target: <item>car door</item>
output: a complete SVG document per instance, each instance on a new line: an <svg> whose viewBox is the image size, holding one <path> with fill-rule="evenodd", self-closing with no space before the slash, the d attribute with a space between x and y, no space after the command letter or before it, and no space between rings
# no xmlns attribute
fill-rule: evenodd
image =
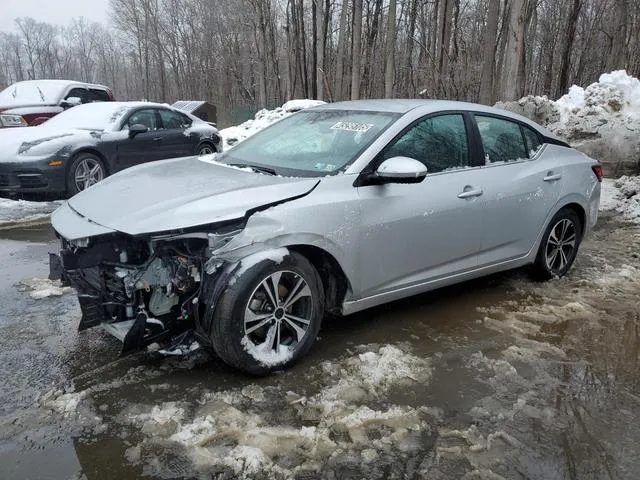
<svg viewBox="0 0 640 480"><path fill-rule="evenodd" d="M163 158L173 158L194 155L199 141L199 136L196 132L188 131L192 123L190 118L178 112L162 108L158 110L161 123L158 133L162 138L162 152Z"/></svg>
<svg viewBox="0 0 640 480"><path fill-rule="evenodd" d="M387 146L373 163L379 164L386 159L398 156L408 157L421 161L428 169L427 177L419 184L389 184L358 187L361 204L360 269L362 297L371 296L445 277L476 268L481 239L482 205L482 187L479 183L480 167L474 167L468 132L470 123L459 112L426 117L417 122Z"/></svg>
<svg viewBox="0 0 640 480"><path fill-rule="evenodd" d="M120 169L127 168L138 164L168 158L163 154L162 137L157 130L160 123L159 116L156 108L142 108L132 111L122 125L122 130L127 132L132 125L140 124L148 128L147 132L141 133L134 136L123 136L117 145L118 164Z"/></svg>
<svg viewBox="0 0 640 480"><path fill-rule="evenodd" d="M563 183L563 167L555 159L545 156L541 136L529 126L513 120L492 115L476 114L475 118L485 158L485 165L482 169L485 209L483 218L482 243L478 265L483 266L521 257L529 253L549 214L559 199Z"/></svg>

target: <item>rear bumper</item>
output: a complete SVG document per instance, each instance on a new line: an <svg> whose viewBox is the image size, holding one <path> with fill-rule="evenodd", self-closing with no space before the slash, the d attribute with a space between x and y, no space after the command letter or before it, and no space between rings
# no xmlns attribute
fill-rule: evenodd
<svg viewBox="0 0 640 480"><path fill-rule="evenodd" d="M0 192L5 193L31 193L56 192L63 193L66 189L66 170L64 166L52 167L48 165L50 159L44 159L31 162L0 162Z"/></svg>

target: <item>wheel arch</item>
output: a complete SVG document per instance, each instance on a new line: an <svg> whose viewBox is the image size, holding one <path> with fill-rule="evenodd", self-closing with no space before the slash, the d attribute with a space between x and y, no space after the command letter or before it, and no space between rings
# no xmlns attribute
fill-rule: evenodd
<svg viewBox="0 0 640 480"><path fill-rule="evenodd" d="M218 149L214 143L211 139L206 138L199 141L199 142L196 147L196 153L197 155L197 151L204 145L207 145L211 147L214 151L219 153Z"/></svg>
<svg viewBox="0 0 640 480"><path fill-rule="evenodd" d="M325 311L335 315L340 314L342 303L347 293L351 288L349 280L341 266L334 256L325 250L319 247L305 244L294 244L285 246L288 250L297 252L311 262L318 272L322 281L325 292Z"/></svg>
<svg viewBox="0 0 640 480"><path fill-rule="evenodd" d="M108 162L104 154L97 149L93 147L83 147L73 152L71 156L69 161L67 162L66 173L69 174L69 169L74 160L80 155L84 153L88 153L97 156L101 161L105 169L105 173L107 176L111 174Z"/></svg>
<svg viewBox="0 0 640 480"><path fill-rule="evenodd" d="M570 209L576 213L581 223L581 234L582 238L585 234L585 232L587 225L587 215L585 210L583 206L575 202L573 202L566 204L559 209L558 209L556 213L563 209Z"/></svg>

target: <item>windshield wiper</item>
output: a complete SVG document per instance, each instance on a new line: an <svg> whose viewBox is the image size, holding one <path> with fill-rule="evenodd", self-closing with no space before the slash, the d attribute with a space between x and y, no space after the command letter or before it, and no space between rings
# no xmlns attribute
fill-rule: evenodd
<svg viewBox="0 0 640 480"><path fill-rule="evenodd" d="M42 102L45 102L45 97L42 91L39 86L36 86L37 89L41 97Z"/></svg>
<svg viewBox="0 0 640 480"><path fill-rule="evenodd" d="M240 168L249 168L259 173L263 173L271 175L276 176L277 174L275 170L267 167L258 166L249 164L235 163L231 163L227 165Z"/></svg>

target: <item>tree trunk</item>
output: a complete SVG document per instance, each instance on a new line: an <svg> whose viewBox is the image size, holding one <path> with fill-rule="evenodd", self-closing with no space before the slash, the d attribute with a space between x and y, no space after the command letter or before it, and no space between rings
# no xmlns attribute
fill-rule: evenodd
<svg viewBox="0 0 640 480"><path fill-rule="evenodd" d="M396 0L390 0L388 18L386 53L385 84L385 98L393 98L393 90L395 75L395 66L394 59L395 55L396 29Z"/></svg>
<svg viewBox="0 0 640 480"><path fill-rule="evenodd" d="M527 15L529 8L529 0L511 0L511 7L509 15L509 22L507 32L507 42L505 50L505 58L503 74L503 100L508 101L517 100L524 95L524 75L525 53L525 35L526 27L528 22Z"/></svg>
<svg viewBox="0 0 640 480"><path fill-rule="evenodd" d="M582 5L582 0L573 0L573 4L567 22L567 28L561 60L559 79L555 97L558 98L566 92L569 86L569 72L570 62L578 19Z"/></svg>
<svg viewBox="0 0 640 480"><path fill-rule="evenodd" d="M341 11L339 27L339 35L337 51L336 68L336 75L334 84L335 96L335 100L343 100L344 71L344 67L346 59L347 17L349 2L348 0L343 0Z"/></svg>
<svg viewBox="0 0 640 480"><path fill-rule="evenodd" d="M494 91L494 80L495 62L497 43L496 45L497 38L499 13L500 7L500 0L489 0L488 13L486 25L487 25L484 35L483 48L483 60L479 102L487 105L491 105L495 102Z"/></svg>
<svg viewBox="0 0 640 480"><path fill-rule="evenodd" d="M324 37L325 31L324 23L323 2L325 0L313 0L316 5L316 29L317 33L316 38L316 59L317 59L315 71L317 90L316 99L320 100L324 100L324 49L325 41Z"/></svg>
<svg viewBox="0 0 640 480"><path fill-rule="evenodd" d="M353 36L352 55L353 61L351 81L351 99L356 100L360 98L361 66L361 53L362 7L362 0L353 0Z"/></svg>

